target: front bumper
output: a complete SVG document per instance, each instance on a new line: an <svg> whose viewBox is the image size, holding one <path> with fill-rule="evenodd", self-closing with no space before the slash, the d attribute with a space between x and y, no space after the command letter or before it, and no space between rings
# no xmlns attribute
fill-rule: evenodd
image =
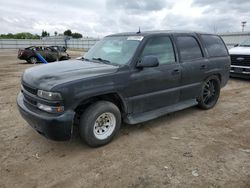
<svg viewBox="0 0 250 188"><path fill-rule="evenodd" d="M250 66L245 66L231 65L230 76L232 77L236 77L250 79Z"/></svg>
<svg viewBox="0 0 250 188"><path fill-rule="evenodd" d="M22 60L26 60L27 59L21 56L17 56L18 59Z"/></svg>
<svg viewBox="0 0 250 188"><path fill-rule="evenodd" d="M38 133L50 139L59 141L68 140L71 138L73 130L73 124L75 112L71 111L66 111L62 114L58 115L50 114L43 112L39 110L32 110L25 106L24 101L24 97L21 91L18 95L17 100L17 105L20 112L22 116L31 127L35 129Z"/></svg>

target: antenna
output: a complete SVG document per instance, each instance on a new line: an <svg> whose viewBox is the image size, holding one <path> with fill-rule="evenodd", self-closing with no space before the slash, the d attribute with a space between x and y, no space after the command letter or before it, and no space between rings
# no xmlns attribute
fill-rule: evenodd
<svg viewBox="0 0 250 188"><path fill-rule="evenodd" d="M138 34L142 33L141 32L140 29L140 25L139 27L139 29L137 33Z"/></svg>

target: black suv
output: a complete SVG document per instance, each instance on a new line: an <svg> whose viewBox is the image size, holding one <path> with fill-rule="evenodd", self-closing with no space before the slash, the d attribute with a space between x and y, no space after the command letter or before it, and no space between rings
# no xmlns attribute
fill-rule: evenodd
<svg viewBox="0 0 250 188"><path fill-rule="evenodd" d="M210 109L215 105L219 97L221 87L225 86L229 78L230 64L230 58L226 46L220 37L216 35L191 32L157 31L156 32L126 33L110 35L104 38L88 51L82 59L65 61L64 62L37 66L26 70L22 77L22 88L17 98L17 103L22 116L38 133L55 140L66 140L71 138L74 125L78 126L81 138L89 145L94 147L104 145L111 141L120 128L122 121L131 124L135 124L153 119L163 115L197 105L203 109Z"/></svg>

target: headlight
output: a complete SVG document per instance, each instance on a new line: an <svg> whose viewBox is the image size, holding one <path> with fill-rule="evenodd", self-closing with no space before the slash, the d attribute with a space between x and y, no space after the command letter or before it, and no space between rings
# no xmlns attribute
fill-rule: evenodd
<svg viewBox="0 0 250 188"><path fill-rule="evenodd" d="M64 110L64 106L50 106L39 103L37 103L37 107L41 110L52 113L62 113Z"/></svg>
<svg viewBox="0 0 250 188"><path fill-rule="evenodd" d="M62 97L60 93L53 92L49 92L41 90L38 90L37 95L42 98L49 100L62 100Z"/></svg>

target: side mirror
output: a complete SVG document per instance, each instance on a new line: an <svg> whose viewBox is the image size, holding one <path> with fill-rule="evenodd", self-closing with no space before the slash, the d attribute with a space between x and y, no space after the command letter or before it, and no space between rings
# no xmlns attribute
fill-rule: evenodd
<svg viewBox="0 0 250 188"><path fill-rule="evenodd" d="M240 44L235 44L234 47L238 47L239 45Z"/></svg>
<svg viewBox="0 0 250 188"><path fill-rule="evenodd" d="M138 62L137 66L138 68L151 67L157 67L159 64L158 58L155 56L145 56Z"/></svg>

